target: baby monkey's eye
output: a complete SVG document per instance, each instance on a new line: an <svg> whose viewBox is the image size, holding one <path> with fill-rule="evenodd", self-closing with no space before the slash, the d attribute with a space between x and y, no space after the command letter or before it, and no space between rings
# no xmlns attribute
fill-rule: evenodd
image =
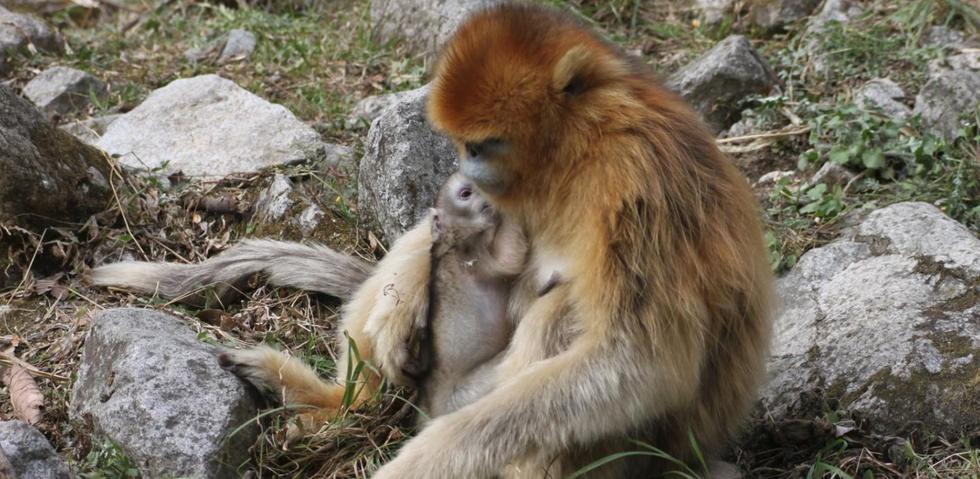
<svg viewBox="0 0 980 479"><path fill-rule="evenodd" d="M471 197L472 193L471 189L467 187L464 187L458 192L458 196L460 199L467 200Z"/></svg>

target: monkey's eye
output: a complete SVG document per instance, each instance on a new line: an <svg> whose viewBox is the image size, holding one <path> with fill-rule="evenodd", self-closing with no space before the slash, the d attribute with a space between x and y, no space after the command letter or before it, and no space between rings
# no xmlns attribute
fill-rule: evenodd
<svg viewBox="0 0 980 479"><path fill-rule="evenodd" d="M504 144L502 140L495 138L491 138L480 142L470 142L465 144L466 154L471 158L477 158L488 153L492 154L501 149Z"/></svg>
<svg viewBox="0 0 980 479"><path fill-rule="evenodd" d="M468 200L472 195L472 190L468 187L463 187L458 193L458 197L463 200Z"/></svg>

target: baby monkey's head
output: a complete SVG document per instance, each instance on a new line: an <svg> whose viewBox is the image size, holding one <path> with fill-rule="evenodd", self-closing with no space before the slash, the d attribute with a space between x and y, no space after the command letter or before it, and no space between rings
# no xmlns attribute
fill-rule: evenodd
<svg viewBox="0 0 980 479"><path fill-rule="evenodd" d="M433 213L432 231L433 243L433 252L440 255L455 247L465 245L489 244L499 222L499 216L496 210L476 188L473 183L460 173L454 173L446 182L440 190Z"/></svg>

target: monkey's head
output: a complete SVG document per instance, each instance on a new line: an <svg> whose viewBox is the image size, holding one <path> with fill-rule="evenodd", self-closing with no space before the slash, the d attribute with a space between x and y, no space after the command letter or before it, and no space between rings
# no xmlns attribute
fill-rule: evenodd
<svg viewBox="0 0 980 479"><path fill-rule="evenodd" d="M484 235L487 240L491 239L499 222L497 211L475 187L473 182L460 173L454 173L446 182L441 189L437 198L433 217L432 230L433 242L436 247L433 252L442 254L464 242L471 242L476 235Z"/></svg>
<svg viewBox="0 0 980 479"><path fill-rule="evenodd" d="M454 140L462 158L461 171L496 202L516 193L519 186L534 187L536 174L544 174L553 167L565 172L601 129L616 121L623 122L618 105L631 100L625 80L634 69L630 61L613 47L565 14L548 8L522 4L501 4L476 13L463 23L445 46L437 65L428 105L429 116L434 126Z"/></svg>

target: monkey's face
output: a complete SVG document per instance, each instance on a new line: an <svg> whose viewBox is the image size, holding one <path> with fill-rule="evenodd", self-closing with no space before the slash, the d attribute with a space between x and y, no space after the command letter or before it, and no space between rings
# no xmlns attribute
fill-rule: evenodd
<svg viewBox="0 0 980 479"><path fill-rule="evenodd" d="M446 46L438 63L428 106L429 118L435 126L454 140L461 155L461 172L495 200L517 193L515 187L535 187L540 174L556 163L573 161L584 149L582 144L589 135L597 136L607 119L616 114L614 105L600 100L625 89L620 80L628 73L629 65L613 48L563 14L544 8L527 5L507 8L491 8L476 14L464 22Z"/></svg>
<svg viewBox="0 0 980 479"><path fill-rule="evenodd" d="M454 223L468 223L475 227L487 228L494 225L497 221L497 212L481 193L476 189L473 182L461 173L455 173L448 179L441 192L437 201L437 209L442 210L447 217Z"/></svg>

